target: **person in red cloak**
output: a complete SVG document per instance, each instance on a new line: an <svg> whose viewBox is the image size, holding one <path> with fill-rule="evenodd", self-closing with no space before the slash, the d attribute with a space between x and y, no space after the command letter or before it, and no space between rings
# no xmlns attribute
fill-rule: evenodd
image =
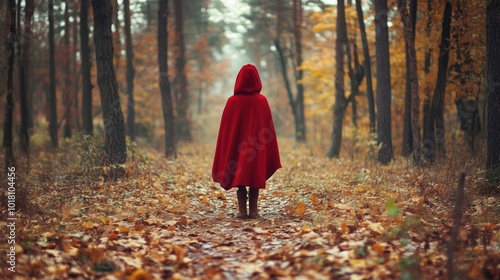
<svg viewBox="0 0 500 280"><path fill-rule="evenodd" d="M265 96L261 94L262 84L256 67L248 63L242 67L237 76L234 88L234 95L228 99L223 112L220 125L212 170L212 177L214 181L220 184L223 189L228 190L234 187L238 187L237 194L239 210L238 218L259 218L258 205L259 189L264 189L267 181L281 166L276 134L269 105ZM249 211L247 215L247 193L249 202ZM245 187L249 185L249 194Z"/></svg>

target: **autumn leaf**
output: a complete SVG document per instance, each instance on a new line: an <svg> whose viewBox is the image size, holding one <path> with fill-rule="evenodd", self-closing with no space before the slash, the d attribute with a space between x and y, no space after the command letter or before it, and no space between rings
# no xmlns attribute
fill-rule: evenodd
<svg viewBox="0 0 500 280"><path fill-rule="evenodd" d="M128 279L129 280L151 280L155 278L151 276L151 275L142 269L138 268L140 269L137 269L132 273Z"/></svg>
<svg viewBox="0 0 500 280"><path fill-rule="evenodd" d="M299 202L296 207L294 212L297 214L302 215L300 214L305 214L306 212L306 206L304 202Z"/></svg>

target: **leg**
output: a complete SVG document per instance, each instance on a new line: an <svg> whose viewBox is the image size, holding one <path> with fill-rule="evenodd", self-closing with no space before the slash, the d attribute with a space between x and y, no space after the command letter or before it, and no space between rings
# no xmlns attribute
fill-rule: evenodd
<svg viewBox="0 0 500 280"><path fill-rule="evenodd" d="M249 217L252 218L256 218L260 217L259 213L258 212L258 205L259 189L257 188L250 187L249 196Z"/></svg>
<svg viewBox="0 0 500 280"><path fill-rule="evenodd" d="M238 186L237 195L238 202L239 212L237 216L239 218L248 218L247 211L247 191L245 186Z"/></svg>

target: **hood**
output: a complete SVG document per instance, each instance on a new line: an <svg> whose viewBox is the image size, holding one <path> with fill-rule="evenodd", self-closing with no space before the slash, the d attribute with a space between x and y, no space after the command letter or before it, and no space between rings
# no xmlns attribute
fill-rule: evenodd
<svg viewBox="0 0 500 280"><path fill-rule="evenodd" d="M254 65L250 64L245 64L240 70L237 76L234 88L234 94L243 94L258 93L262 90L262 85L257 69Z"/></svg>

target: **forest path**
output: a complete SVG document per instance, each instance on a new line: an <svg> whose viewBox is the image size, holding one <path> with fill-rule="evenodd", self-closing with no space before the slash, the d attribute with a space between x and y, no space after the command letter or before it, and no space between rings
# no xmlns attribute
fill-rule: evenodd
<svg viewBox="0 0 500 280"><path fill-rule="evenodd" d="M69 278L130 279L268 279L277 277L299 279L362 279L397 278L403 274L419 278L439 278L445 274L446 244L452 219L451 200L441 198L453 196L454 176L437 169L434 173L412 168L400 161L388 166L381 166L370 161L329 160L308 146L280 143L283 167L268 181L266 189L261 192L259 205L261 217L257 219L236 219L237 203L235 190L225 191L211 180L212 148L205 144L189 145L181 148L178 159L168 162L159 153L148 153L146 161L137 153L129 155L131 163L126 167L128 177L113 182L79 175L69 172L33 172L34 195L33 202L43 210L43 215L22 218L26 226L19 233L17 271L18 279L34 277L53 279ZM490 215L500 208L495 198L474 196L465 209L462 243L481 239L491 233L488 248L479 258L461 258L461 267L474 273L486 266L494 268L500 242L498 234L500 215ZM56 171L76 160L59 158L59 163L49 156L42 154L39 167L34 164L34 170L40 170L50 161ZM476 244L461 248L462 252L483 252Z"/></svg>

